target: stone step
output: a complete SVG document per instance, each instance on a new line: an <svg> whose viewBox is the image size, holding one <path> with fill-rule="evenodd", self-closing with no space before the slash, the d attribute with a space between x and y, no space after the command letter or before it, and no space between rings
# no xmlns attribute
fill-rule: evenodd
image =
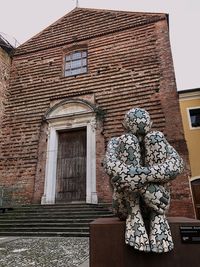
<svg viewBox="0 0 200 267"><path fill-rule="evenodd" d="M41 205L37 204L39 205L26 205L16 206L13 208L24 209L49 209L54 208L52 209L57 208L106 208L110 206L105 204L98 205L94 204L63 204L57 205L59 204L52 205L54 204L48 205Z"/></svg>
<svg viewBox="0 0 200 267"><path fill-rule="evenodd" d="M93 208L89 207L77 207L79 208L72 207L68 208L64 207L60 208L54 208L50 207L52 208L42 208L34 209L22 208L18 208L11 210L7 211L6 214L9 213L18 212L31 213L48 212L57 212L55 211L63 212L70 211L68 212L79 211L85 212L90 211L95 211L100 212L107 211L111 212L109 210L102 207Z"/></svg>
<svg viewBox="0 0 200 267"><path fill-rule="evenodd" d="M75 204L69 203L67 204L53 204L43 205L37 204L27 205L23 205L14 207L14 208L21 209L54 209L63 209L68 208L66 209L75 208L105 208L105 209L111 206L111 204L103 204L105 203L99 204L85 204L87 203L79 204Z"/></svg>
<svg viewBox="0 0 200 267"><path fill-rule="evenodd" d="M79 219L77 218L84 219L91 219L89 220L95 219L101 217L111 217L111 214L81 214L59 215L52 215L54 214L48 215L40 214L37 216L32 216L34 215L29 216L23 215L18 214L20 215L10 216L4 216L0 217L0 221L9 220L15 220L19 219L23 220L30 220L38 218L39 219L55 219L53 220L62 219Z"/></svg>
<svg viewBox="0 0 200 267"><path fill-rule="evenodd" d="M3 232L36 232L89 232L89 226L87 227L9 227L6 229L4 229L0 228L0 233Z"/></svg>
<svg viewBox="0 0 200 267"><path fill-rule="evenodd" d="M89 232L30 232L32 231L26 232L7 232L3 231L5 232L0 232L0 236L4 237L7 236L24 236L28 237L32 236L39 237L89 237Z"/></svg>
<svg viewBox="0 0 200 267"><path fill-rule="evenodd" d="M103 218L112 217L110 216L101 216L95 215L97 216L90 216L90 217L86 215L87 216L78 216L58 217L52 217L50 218L45 216L43 217L41 216L37 218L33 217L26 217L8 218L2 218L0 221L0 223L4 223L5 221L9 222L10 221L21 221L28 222L32 221L32 222L44 221L48 222L49 221L57 222L70 219L75 222L80 219L88 220L90 222L98 218Z"/></svg>
<svg viewBox="0 0 200 267"><path fill-rule="evenodd" d="M41 214L45 216L59 216L76 215L93 215L109 214L113 214L109 211L102 211L104 210L98 211L94 210L80 211L75 210L71 211L66 211L68 210L62 211L57 210L53 212L44 211L36 212L20 212L16 210L17 211L9 212L0 215L0 219L2 217L25 216L40 216Z"/></svg>
<svg viewBox="0 0 200 267"><path fill-rule="evenodd" d="M80 236L89 236L89 223L97 218L104 217L112 217L114 216L110 210L102 205L97 205L83 204L76 204L42 205L36 205L16 207L12 210L8 211L5 213L0 214L0 236Z"/></svg>
<svg viewBox="0 0 200 267"><path fill-rule="evenodd" d="M12 222L0 223L0 229L3 228L8 228L17 227L15 228L22 227L27 227L31 228L36 227L62 227L60 228L69 227L75 228L78 227L88 227L89 223L87 222L74 223L70 222L64 223L47 222L41 222L33 223L35 222L29 223L24 223L23 221L20 223L13 221Z"/></svg>
<svg viewBox="0 0 200 267"><path fill-rule="evenodd" d="M54 219L56 218L51 219L47 218L30 219L24 218L26 219L19 219L11 220L13 219L7 220L0 220L0 223L7 224L12 222L15 223L47 223L91 223L89 222L93 221L93 217L92 219L84 218L83 219L79 218L60 219L58 218Z"/></svg>

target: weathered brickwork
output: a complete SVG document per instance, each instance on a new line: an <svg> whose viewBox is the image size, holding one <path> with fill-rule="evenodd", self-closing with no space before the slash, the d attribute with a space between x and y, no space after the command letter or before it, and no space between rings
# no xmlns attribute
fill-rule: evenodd
<svg viewBox="0 0 200 267"><path fill-rule="evenodd" d="M171 52L170 45L167 23L166 25L163 21L159 21L161 22L156 23L157 41L157 49L160 60L160 69L161 73L160 86L159 97L161 101L163 110L165 117L165 133L169 142L176 148L184 159L185 165L185 172L176 179L172 184L172 202L170 211L171 215L176 216L177 214L181 214L184 216L194 217L194 212L192 202L191 194L188 177L191 175L187 147L184 136L182 122L180 118L180 111L178 103L178 94L175 89L176 85Z"/></svg>
<svg viewBox="0 0 200 267"><path fill-rule="evenodd" d="M4 109L7 98L7 96L8 90L7 92L8 86L9 77L11 62L11 58L8 52L6 51L0 46L0 132L1 134L1 130L2 118L4 113Z"/></svg>
<svg viewBox="0 0 200 267"><path fill-rule="evenodd" d="M124 12L102 11L78 8L73 11L32 39L17 49L13 60L10 84L10 93L7 106L5 111L6 115L3 126L3 138L1 138L1 156L0 167L2 184L18 186L22 202L40 202L44 189L47 143L48 133L47 124L43 119L46 112L54 102L72 97L82 99L89 95L93 95L95 104L105 112L105 119L98 121L96 129L96 140L97 191L99 201L111 201L111 191L108 178L103 170L101 163L105 152L106 143L110 137L120 135L123 131L121 123L125 112L133 107L141 107L146 109L150 112L155 128L165 132L169 140L178 150L185 159L187 166L186 172L174 182L172 194L174 198L171 211L172 215L193 216L193 210L187 178L190 173L188 164L187 151L183 135L177 97L175 81L169 42L167 18L164 14L156 14ZM82 45L88 48L88 74L68 77L63 77L63 52L71 47L78 47ZM186 204L180 207L181 202Z"/></svg>

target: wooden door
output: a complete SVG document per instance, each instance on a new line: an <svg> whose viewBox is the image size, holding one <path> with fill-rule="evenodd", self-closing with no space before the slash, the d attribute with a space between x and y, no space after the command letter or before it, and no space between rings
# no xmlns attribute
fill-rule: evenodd
<svg viewBox="0 0 200 267"><path fill-rule="evenodd" d="M198 180L195 180L191 182L192 188L193 197L196 213L197 220L198 219L200 219L200 179L196 179Z"/></svg>
<svg viewBox="0 0 200 267"><path fill-rule="evenodd" d="M60 132L58 138L58 146L57 169L56 192L56 203L61 203L77 201L86 201L86 129L78 129L64 132Z"/></svg>

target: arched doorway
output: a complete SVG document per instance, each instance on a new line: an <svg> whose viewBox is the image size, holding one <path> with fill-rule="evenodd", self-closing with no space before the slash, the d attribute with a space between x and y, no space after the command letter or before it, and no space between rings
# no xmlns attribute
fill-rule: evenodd
<svg viewBox="0 0 200 267"><path fill-rule="evenodd" d="M94 107L86 101L77 99L69 99L60 102L46 112L45 118L48 124L48 143L46 164L44 192L41 203L46 204L73 202L83 201L89 203L97 203L96 184L96 148L95 125L95 114Z"/></svg>

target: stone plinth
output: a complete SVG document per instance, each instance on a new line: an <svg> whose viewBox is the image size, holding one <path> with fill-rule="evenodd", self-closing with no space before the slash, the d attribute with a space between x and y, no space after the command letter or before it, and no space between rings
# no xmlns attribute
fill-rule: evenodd
<svg viewBox="0 0 200 267"><path fill-rule="evenodd" d="M199 266L200 262L200 244L196 243L191 244L182 242L180 231L180 227L187 226L200 226L200 221L181 217L173 217L168 220L170 224L175 248L172 252L159 254L139 252L135 250L131 247L126 245L124 241L125 229L125 222L120 221L118 218L101 218L96 220L90 224L90 267L161 267L180 267Z"/></svg>

